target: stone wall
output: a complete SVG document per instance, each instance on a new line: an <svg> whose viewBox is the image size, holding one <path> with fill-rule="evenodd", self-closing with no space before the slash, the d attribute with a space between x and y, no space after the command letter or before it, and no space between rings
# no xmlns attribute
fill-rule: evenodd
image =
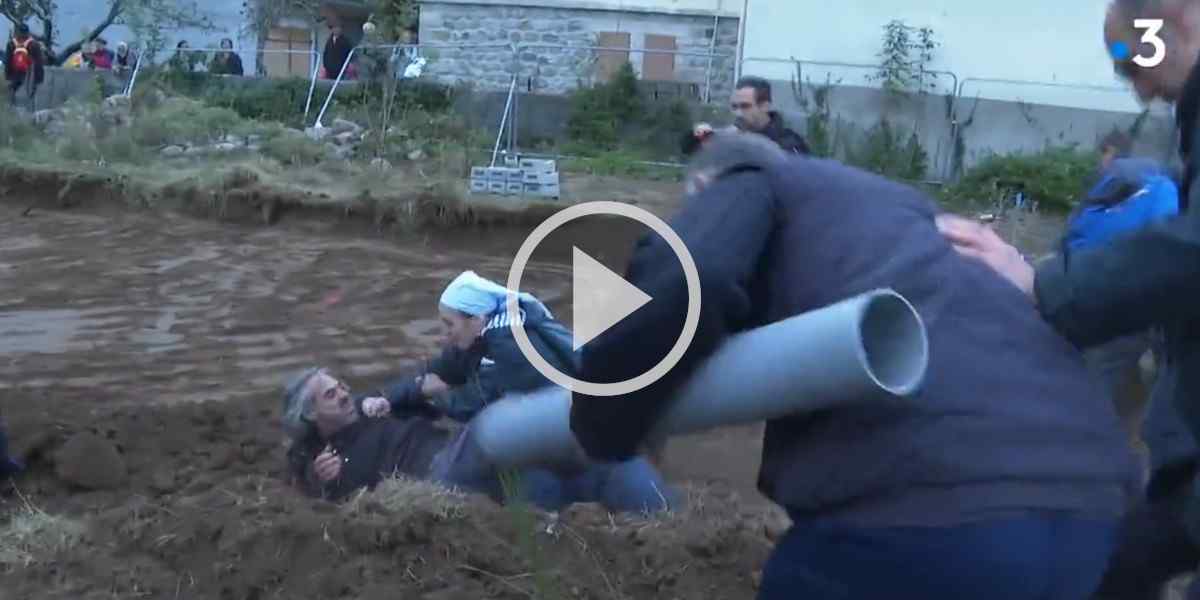
<svg viewBox="0 0 1200 600"><path fill-rule="evenodd" d="M722 98L730 93L734 72L738 24L737 18L673 14L640 13L577 9L424 2L420 14L420 41L427 44L491 44L491 47L455 48L436 48L426 51L430 58L429 75L445 83L457 84L469 82L484 90L508 89L515 69L523 91L542 94L562 94L595 81L597 53L593 50L564 48L560 46L597 46L599 33L620 31L630 33L630 60L640 77L644 53L640 52L647 34L675 36L677 51L700 54L705 56L675 55L675 79L695 84L697 95L703 95L706 85L711 86L712 98ZM709 58L715 31L716 38L715 53L723 57Z"/></svg>

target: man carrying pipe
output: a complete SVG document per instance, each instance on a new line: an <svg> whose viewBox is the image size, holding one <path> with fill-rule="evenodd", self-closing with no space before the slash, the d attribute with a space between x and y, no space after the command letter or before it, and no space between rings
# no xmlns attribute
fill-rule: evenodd
<svg viewBox="0 0 1200 600"><path fill-rule="evenodd" d="M1085 600L1097 587L1112 549L1118 519L1138 482L1136 461L1112 405L1095 400L1103 395L1078 354L999 276L956 253L935 227L936 204L913 188L832 161L789 155L762 136L717 134L692 163L709 184L688 197L671 224L695 260L702 298L698 325L691 345L668 375L635 392L610 398L574 394L569 422L580 445L596 459L620 460L633 455L670 407L665 404L707 358L733 334L802 314L878 288L892 288L915 306L928 330L928 369L920 392L909 397L863 399L813 413L773 419L766 424L759 489L789 512L793 523L764 568L759 600L867 598ZM653 300L584 346L580 379L598 384L624 381L640 375L669 353L684 322L688 293L684 271L666 240L649 235L638 243L625 277ZM816 357L823 339L780 341L811 344ZM738 387L739 373L730 372L726 380Z"/></svg>

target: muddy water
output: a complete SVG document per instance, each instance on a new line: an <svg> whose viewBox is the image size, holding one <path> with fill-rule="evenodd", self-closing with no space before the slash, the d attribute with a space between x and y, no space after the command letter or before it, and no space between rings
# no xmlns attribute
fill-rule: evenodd
<svg viewBox="0 0 1200 600"><path fill-rule="evenodd" d="M171 216L37 211L23 218L16 209L0 205L0 391L30 396L101 405L239 400L274 392L286 374L315 363L331 366L357 386L375 386L436 352L441 332L434 312L439 292L450 279L466 268L503 281L527 230L505 229L404 236L342 230L334 224L304 223L267 228L234 226ZM570 248L578 247L619 272L644 228L627 221L580 221L564 228L538 247L521 286L544 299L561 318L570 322ZM680 439L669 453L669 475L692 481L721 480L752 496L760 437L757 428L743 428Z"/></svg>

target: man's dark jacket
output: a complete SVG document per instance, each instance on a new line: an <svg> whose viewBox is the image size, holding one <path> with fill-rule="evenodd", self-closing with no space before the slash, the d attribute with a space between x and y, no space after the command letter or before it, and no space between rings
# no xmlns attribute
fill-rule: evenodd
<svg viewBox="0 0 1200 600"><path fill-rule="evenodd" d="M776 111L771 111L769 124L762 131L758 132L774 142L786 152L804 155L811 154L810 149L802 136L786 126L781 114Z"/></svg>
<svg viewBox="0 0 1200 600"><path fill-rule="evenodd" d="M330 79L335 79L341 73L343 66L349 58L353 45L345 35L331 35L327 41L323 52L322 61L322 65L326 72L326 77Z"/></svg>
<svg viewBox="0 0 1200 600"><path fill-rule="evenodd" d="M896 290L916 306L929 332L930 363L923 390L913 399L771 420L766 425L759 488L799 520L825 520L860 526L937 526L1056 510L1114 520L1121 513L1136 478L1133 455L1114 409L1088 373L1079 353L1047 324L1018 289L980 263L961 257L936 230L936 204L913 188L831 161L785 155L757 136L741 134L714 141L699 155L699 167L719 174L709 187L688 199L670 224L687 246L699 274L702 299L697 334L680 362L662 379L632 394L597 399L576 393L570 423L584 449L596 458L616 460L631 457L670 397L690 373L731 334L798 315L883 286ZM621 381L641 374L668 353L683 325L688 289L679 263L666 241L651 235L639 242L626 277L653 300L583 347L582 380L601 383ZM731 158L708 167L702 163L709 154Z"/></svg>
<svg viewBox="0 0 1200 600"><path fill-rule="evenodd" d="M360 489L372 489L386 476L397 474L419 479L428 476L434 455L449 444L449 432L438 427L431 418L404 415L370 419L362 413L362 396L356 399L359 414L358 419L326 440L321 438L315 427L309 427L309 434L292 444L287 453L289 479L305 494L330 500L340 500ZM339 478L324 484L317 478L312 463L328 444L344 461Z"/></svg>
<svg viewBox="0 0 1200 600"><path fill-rule="evenodd" d="M1102 247L1055 259L1038 267L1035 282L1036 301L1043 316L1074 343L1087 348L1155 325L1165 329L1167 362L1160 374L1164 397L1170 397L1194 436L1200 435L1200 212L1195 207L1200 196L1200 154L1195 146L1200 142L1200 66L1198 62L1177 105L1177 126L1180 131L1180 154L1185 166L1180 193L1180 215L1166 222L1152 225Z"/></svg>

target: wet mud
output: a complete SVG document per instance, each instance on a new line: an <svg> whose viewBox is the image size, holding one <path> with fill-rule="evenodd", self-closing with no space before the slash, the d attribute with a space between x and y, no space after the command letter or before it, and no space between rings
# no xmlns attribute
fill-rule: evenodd
<svg viewBox="0 0 1200 600"><path fill-rule="evenodd" d="M310 218L218 221L85 199L62 204L47 190L37 203L9 195L0 205L0 413L11 432L14 453L30 462L30 471L13 489L0 490L0 526L32 508L84 524L84 537L28 566L7 568L2 598L519 598L750 598L761 562L781 521L753 490L761 432L751 426L673 440L664 467L670 479L695 490L699 512L672 520L620 523L590 507L577 508L553 523L525 523L510 510L471 499L459 518L366 509L351 513L297 497L280 483L284 441L276 420L279 382L289 373L312 364L326 364L363 390L411 370L437 350L441 333L434 309L441 288L465 268L502 281L531 224L497 223L468 229L384 230L369 220ZM618 271L644 228L599 219L570 225L540 246L521 283L570 322L570 250L577 246Z"/></svg>

